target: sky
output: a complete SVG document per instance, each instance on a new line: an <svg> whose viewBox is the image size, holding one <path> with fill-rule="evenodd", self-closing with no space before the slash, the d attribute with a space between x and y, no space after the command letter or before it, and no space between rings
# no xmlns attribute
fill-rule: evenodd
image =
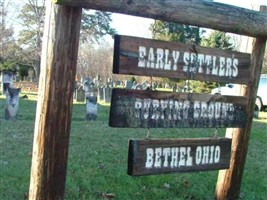
<svg viewBox="0 0 267 200"><path fill-rule="evenodd" d="M112 14L113 24L112 22L112 27L116 29L119 35L125 35L134 36L138 37L151 38L151 34L149 30L148 29L151 23L155 22L154 21L153 19L143 18L120 14ZM267 0L214 0L214 2L229 4L250 9L255 9L260 5L267 5Z"/></svg>
<svg viewBox="0 0 267 200"><path fill-rule="evenodd" d="M151 33L149 30L150 25L155 21L152 19L137 17L131 16L129 15L115 14L116 13L112 14L112 27L115 28L120 35L126 35L147 38L151 38ZM256 9L258 4L259 5L267 5L267 0L213 0L216 2L224 3L251 9ZM9 18L7 18L7 24L11 25L14 29L15 30L19 30L20 27L18 19L15 17L18 9L19 9L20 3L24 1L25 0L5 0L5 3L12 3L10 4L13 8L9 14ZM113 39L108 36L104 38L112 45L113 45Z"/></svg>

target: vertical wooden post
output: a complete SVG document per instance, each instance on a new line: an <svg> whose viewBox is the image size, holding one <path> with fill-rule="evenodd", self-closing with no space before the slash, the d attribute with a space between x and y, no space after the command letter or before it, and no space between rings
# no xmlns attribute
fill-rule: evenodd
<svg viewBox="0 0 267 200"><path fill-rule="evenodd" d="M55 5L49 0L46 5L46 19L44 33L42 54L41 63L41 70L35 126L31 173L29 195L29 199L43 199L47 200L52 199L63 199L65 186L67 163L72 107L73 90L76 71L77 57L78 51L81 16L82 9L64 6Z"/></svg>
<svg viewBox="0 0 267 200"><path fill-rule="evenodd" d="M251 58L251 75L249 85L243 89L242 93L248 97L248 102L247 111L248 115L247 122L246 126L242 129L238 128L233 129L232 142L232 153L231 157L230 166L228 170L222 170L219 172L217 184L216 189L216 199L221 200L230 199L238 199L240 191L243 172L246 159L251 128L252 127L253 115L255 104L256 95L263 62L264 54L266 43L266 38L256 38L253 42L253 46ZM260 10L263 12L267 12L267 6L262 6Z"/></svg>

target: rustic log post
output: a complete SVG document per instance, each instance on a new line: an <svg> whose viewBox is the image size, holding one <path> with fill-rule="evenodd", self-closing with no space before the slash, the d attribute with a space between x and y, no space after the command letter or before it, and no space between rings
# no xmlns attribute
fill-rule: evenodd
<svg viewBox="0 0 267 200"><path fill-rule="evenodd" d="M43 44L41 63L41 68L35 126L31 173L29 193L29 199L42 199L46 200L53 199L63 199L65 186L67 163L68 149L72 109L72 104L73 90L76 71L79 37L81 18L81 8L77 8L55 5L49 0L46 5L46 17Z"/></svg>
<svg viewBox="0 0 267 200"><path fill-rule="evenodd" d="M232 154L230 164L229 170L222 170L219 172L217 184L216 189L216 199L220 200L229 199L238 199L240 191L242 178L243 173L245 164L249 141L253 118L253 114L254 110L257 91L264 55L266 43L266 38L256 38L253 42L253 46L251 58L251 73L250 82L247 88L243 87L242 94L247 96L248 100L247 112L248 114L246 126L243 128L236 128L232 130ZM261 6L261 12L267 12L267 6ZM227 131L229 135L229 130L227 130Z"/></svg>
<svg viewBox="0 0 267 200"><path fill-rule="evenodd" d="M151 18L168 21L214 29L222 31L229 32L256 37L267 37L267 15L253 10L205 0L176 0L178 1L170 0L143 0L145 1L137 0L96 0L52 0L56 3L63 5L73 6L106 11Z"/></svg>

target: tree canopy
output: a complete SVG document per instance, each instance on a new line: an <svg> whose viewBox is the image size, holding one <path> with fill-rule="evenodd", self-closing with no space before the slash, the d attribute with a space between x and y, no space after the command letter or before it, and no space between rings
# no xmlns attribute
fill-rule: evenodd
<svg viewBox="0 0 267 200"><path fill-rule="evenodd" d="M16 13L17 11L16 20L15 20L19 25L20 29L15 32L17 32L16 41L13 36L12 28L6 29L3 23L1 25L1 38L5 39L1 40L1 49L5 48L5 52L16 50L16 53L14 52L7 54L18 63L24 66L32 66L38 79L40 71L40 65L43 31L44 27L45 13L45 0L22 0L21 2L12 2L17 8ZM99 43L105 35L114 35L117 31L111 27L111 14L104 12L89 10L83 10L81 25L81 32L80 43L87 43L92 44ZM13 50L10 45L7 48L7 41L11 41L13 38ZM0 59L4 62L7 58L7 56L3 57L1 53ZM0 13L3 18L6 14L6 12L4 13Z"/></svg>
<svg viewBox="0 0 267 200"><path fill-rule="evenodd" d="M168 22L159 20L155 20L154 24L151 25L150 30L151 30L153 35L153 39L158 39L162 40L179 42L186 43L190 43L199 44L201 40L201 35L203 34L203 30L202 30L198 27L187 25L178 24L173 22Z"/></svg>

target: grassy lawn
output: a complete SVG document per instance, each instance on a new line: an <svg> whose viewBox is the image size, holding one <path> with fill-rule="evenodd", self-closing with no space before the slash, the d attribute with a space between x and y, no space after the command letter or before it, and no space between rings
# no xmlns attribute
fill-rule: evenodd
<svg viewBox="0 0 267 200"><path fill-rule="evenodd" d="M127 175L127 162L128 140L131 138L141 139L145 138L146 133L146 129L126 129L110 128L108 125L109 109L109 105L99 103L98 110L98 119L95 121L85 121L85 104L81 104L75 103L73 107L73 113L69 151L68 169L65 196L66 200L79 200L102 199L107 198L107 194L115 195L115 199L123 200L132 199L136 200L179 199L214 199L214 194L217 178L218 171L214 171L194 173L179 173L164 175L160 175L133 177ZM30 174L31 156L34 124L36 101L35 102L36 95L30 94L28 99L20 99L19 115L17 121L8 121L4 120L4 113L5 101L4 96L0 96L0 199L7 200L27 199ZM260 119L254 120L249 146L249 150L243 177L240 199L255 200L266 199L267 195L267 112L260 114ZM152 138L182 138L205 137L213 137L215 129L153 129L149 132ZM220 136L224 136L225 130L220 128L219 132Z"/></svg>

